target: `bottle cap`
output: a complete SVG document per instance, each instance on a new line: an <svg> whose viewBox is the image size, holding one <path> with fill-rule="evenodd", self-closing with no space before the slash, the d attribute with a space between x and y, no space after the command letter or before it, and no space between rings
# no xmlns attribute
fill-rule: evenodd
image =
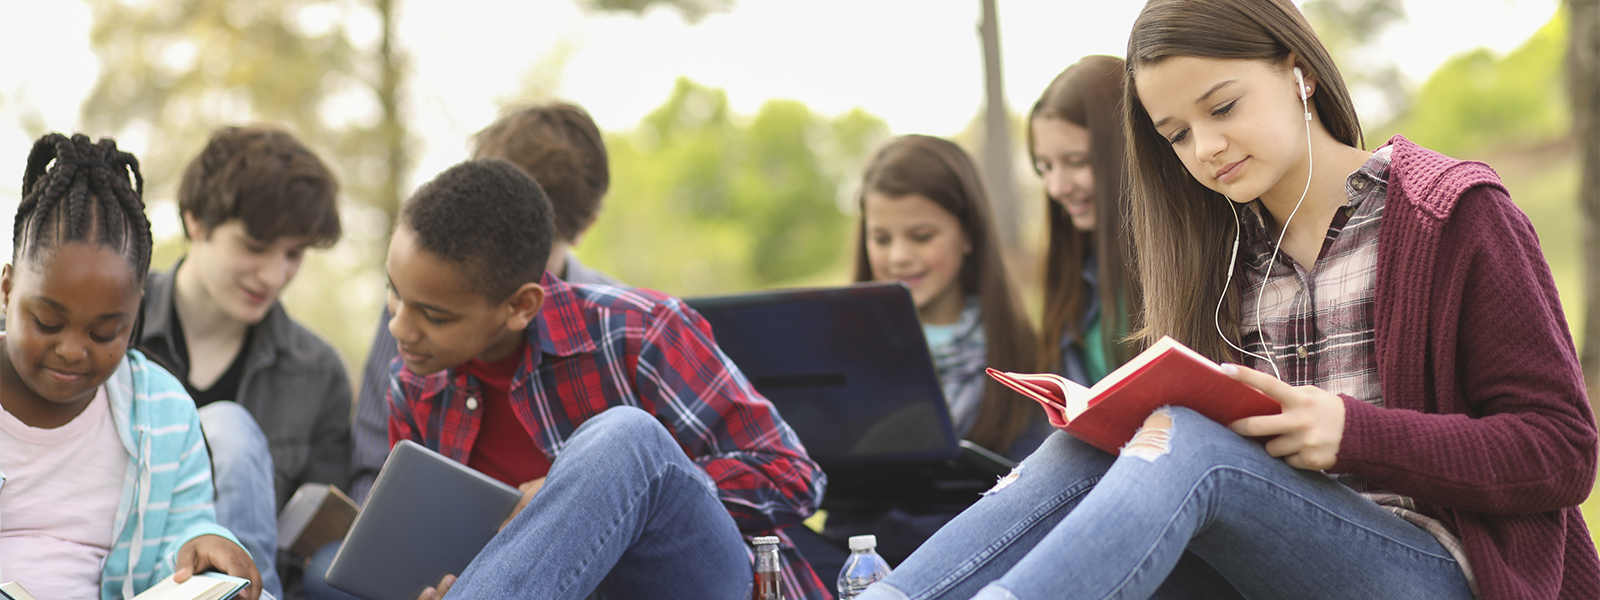
<svg viewBox="0 0 1600 600"><path fill-rule="evenodd" d="M776 536L761 536L752 538L751 543L754 545L776 545L780 543L780 539Z"/></svg>
<svg viewBox="0 0 1600 600"><path fill-rule="evenodd" d="M873 549L876 547L876 539L875 535L861 535L850 537L848 543L849 549L853 551Z"/></svg>

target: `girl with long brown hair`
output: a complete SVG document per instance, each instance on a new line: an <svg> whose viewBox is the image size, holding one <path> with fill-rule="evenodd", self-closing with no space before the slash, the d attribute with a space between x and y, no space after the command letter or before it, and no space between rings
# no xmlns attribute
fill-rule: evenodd
<svg viewBox="0 0 1600 600"><path fill-rule="evenodd" d="M1123 220L1128 193L1124 169L1122 102L1124 60L1109 56L1086 56L1059 74L1047 87L1029 113L1028 146L1035 172L1041 177L1046 193L1047 250L1045 255L1043 334L1040 338L1041 369L1055 372L1089 387L1131 356L1131 347L1125 341L1142 298L1128 260L1131 239Z"/></svg>
<svg viewBox="0 0 1600 600"><path fill-rule="evenodd" d="M950 523L864 598L1310 598L1600 598L1600 559L1577 506L1594 488L1597 432L1557 293L1534 230L1487 165L1450 159L1397 136L1373 152L1364 150L1350 96L1328 53L1291 0L1150 0L1136 21L1129 40L1125 99L1132 226L1144 299L1140 341L1170 336L1224 364L1222 372L1280 401L1282 413L1219 424L1183 407L1158 409L1116 457L1062 433L1054 434L1006 482Z"/></svg>
<svg viewBox="0 0 1600 600"><path fill-rule="evenodd" d="M1029 401L1006 391L984 374L984 367L1034 369L1035 337L1012 285L997 239L990 205L973 161L960 147L944 139L911 134L894 140L880 150L864 172L858 203L860 210L854 277L856 281L901 281L908 286L924 330L957 435L1014 460L1021 460L1051 433L1049 427ZM965 506L918 506L889 510L831 511L823 535L839 542L854 534L876 533L879 553L894 564L906 557Z"/></svg>
<svg viewBox="0 0 1600 600"><path fill-rule="evenodd" d="M865 171L859 196L860 218L854 277L856 281L902 281L909 287L924 327L958 435L999 453L1025 456L1041 439L1027 441L1029 426L1038 422L1036 409L1026 400L1008 392L984 375L984 367L1032 369L1035 336L1014 290L995 232L991 208L973 161L958 145L939 138L911 134L892 141L881 149Z"/></svg>

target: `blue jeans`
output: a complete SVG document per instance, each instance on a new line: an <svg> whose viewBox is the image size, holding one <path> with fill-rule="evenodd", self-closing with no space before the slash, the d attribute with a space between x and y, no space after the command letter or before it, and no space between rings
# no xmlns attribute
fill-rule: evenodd
<svg viewBox="0 0 1600 600"><path fill-rule="evenodd" d="M1063 433L1055 434L1020 466L1014 480L984 497L937 533L887 578L860 596L863 600L951 598L1010 599L1079 598L1471 598L1471 592L1459 565L1435 538L1321 473L1295 469L1268 455L1261 446L1188 409L1173 408L1168 431L1144 431L1116 458ZM1144 452L1129 451L1140 441L1152 443Z"/></svg>
<svg viewBox="0 0 1600 600"><path fill-rule="evenodd" d="M331 587L326 581L327 572L342 545L342 541L329 543L314 553L307 563L302 585L307 598L311 600L360 600L356 597Z"/></svg>
<svg viewBox="0 0 1600 600"><path fill-rule="evenodd" d="M275 566L278 537L276 515L273 466L266 438L252 416L241 406L229 400L211 403L199 409L201 425L210 453L217 496L215 504L217 522L231 531L250 554L260 572L263 590L275 597L282 597L282 587Z"/></svg>
<svg viewBox="0 0 1600 600"><path fill-rule="evenodd" d="M747 548L708 474L692 462L662 424L644 410L617 406L585 422L575 432L553 464L543 487L521 513L476 557L447 594L449 600L523 598L550 600L593 598L741 600L749 597L752 585L752 568Z"/></svg>

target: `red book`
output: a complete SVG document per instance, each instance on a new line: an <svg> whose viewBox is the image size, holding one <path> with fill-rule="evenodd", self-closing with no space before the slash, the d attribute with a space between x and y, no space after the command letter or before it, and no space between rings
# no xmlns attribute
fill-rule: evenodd
<svg viewBox="0 0 1600 600"><path fill-rule="evenodd" d="M1180 406L1192 409L1225 426L1240 418L1281 413L1281 404L1253 387L1236 381L1221 372L1217 364L1169 337L1164 337L1089 389L1056 374L1019 374L987 369L989 375L1010 388L1040 403L1044 408L1052 425L1111 454L1116 454L1134 435L1152 413L1162 406Z"/></svg>

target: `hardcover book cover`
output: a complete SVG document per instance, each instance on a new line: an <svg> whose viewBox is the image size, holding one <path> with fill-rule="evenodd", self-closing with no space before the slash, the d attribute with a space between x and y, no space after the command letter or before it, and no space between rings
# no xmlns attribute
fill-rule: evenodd
<svg viewBox="0 0 1600 600"><path fill-rule="evenodd" d="M1221 372L1217 364L1169 337L1165 337L1088 389L1056 374L1020 374L987 369L989 375L1008 387L1038 402L1044 407L1052 425L1111 454L1117 454L1151 414L1163 406L1180 406L1192 409L1224 426L1244 417L1281 413L1281 404L1253 387L1236 381Z"/></svg>

